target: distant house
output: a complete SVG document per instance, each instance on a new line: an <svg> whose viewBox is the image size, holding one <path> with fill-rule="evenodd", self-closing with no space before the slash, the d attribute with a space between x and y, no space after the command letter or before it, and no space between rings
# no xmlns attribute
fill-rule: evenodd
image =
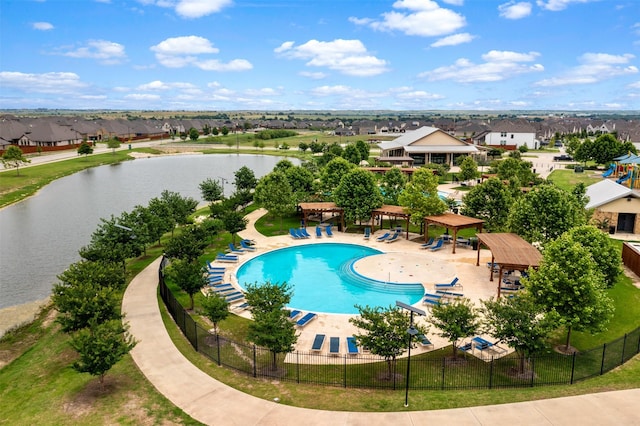
<svg viewBox="0 0 640 426"><path fill-rule="evenodd" d="M611 231L629 233L640 233L640 194L637 192L610 179L603 180L586 188L586 196L590 198L585 208L590 209L594 209L593 219L600 224L607 224L611 227Z"/></svg>
<svg viewBox="0 0 640 426"><path fill-rule="evenodd" d="M376 160L396 165L407 166L419 166L430 163L445 164L453 165L456 157L463 155L476 154L479 150L474 146L462 141L437 128L424 126L414 131L407 132L394 140L382 142L378 144L382 154Z"/></svg>
<svg viewBox="0 0 640 426"><path fill-rule="evenodd" d="M495 147L510 150L515 150L522 146L525 146L530 149L535 149L539 148L536 141L536 129L525 120L518 120L514 121L508 120L502 120L491 123L489 131L484 137L484 145L491 147Z"/></svg>

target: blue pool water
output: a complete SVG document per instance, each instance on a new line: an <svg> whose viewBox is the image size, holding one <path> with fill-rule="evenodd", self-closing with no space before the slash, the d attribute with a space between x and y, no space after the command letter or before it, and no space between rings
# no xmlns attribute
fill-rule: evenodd
<svg viewBox="0 0 640 426"><path fill-rule="evenodd" d="M291 285L293 292L290 307L306 311L332 313L355 314L359 312L354 305L385 306L393 305L398 300L411 305L421 300L425 289L420 283L402 284L388 283L367 278L360 275L353 269L353 264L361 258L382 253L375 249L359 245L338 243L316 243L275 250L258 256L242 265L237 272L238 283L244 288L247 283L286 282Z"/></svg>

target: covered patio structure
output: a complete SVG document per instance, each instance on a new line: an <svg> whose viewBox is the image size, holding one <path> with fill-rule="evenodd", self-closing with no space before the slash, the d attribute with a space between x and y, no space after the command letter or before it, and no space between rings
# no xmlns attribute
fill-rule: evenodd
<svg viewBox="0 0 640 426"><path fill-rule="evenodd" d="M479 266L480 258L480 248L484 245L491 251L492 255L490 266L490 281L493 281L494 268L492 265L498 265L498 299L500 296L501 284L504 270L516 270L523 271L531 267L538 268L542 257L540 251L516 234L512 233L477 233L479 243L476 266Z"/></svg>
<svg viewBox="0 0 640 426"><path fill-rule="evenodd" d="M410 238L409 237L409 222L410 214L407 214L402 206L388 205L384 205L379 208L372 210L372 218L373 230L375 230L376 219L378 219L380 224L380 229L382 229L382 217L387 216L396 219L400 218L405 220L406 224L406 239Z"/></svg>
<svg viewBox="0 0 640 426"><path fill-rule="evenodd" d="M310 214L318 214L320 224L324 221L323 215L326 214L331 213L332 217L339 216L339 220L340 230L344 230L345 226L344 219L343 208L339 207L333 202L307 202L305 203L299 203L299 207L302 211L304 224L307 225Z"/></svg>
<svg viewBox="0 0 640 426"><path fill-rule="evenodd" d="M485 221L481 219L474 218L462 215L447 212L440 215L428 216L424 218L425 226L425 243L428 239L428 224L434 224L444 226L447 230L452 229L453 231L453 247L452 252L454 255L456 251L457 233L459 229L472 228L476 228L477 232L482 232L483 225Z"/></svg>

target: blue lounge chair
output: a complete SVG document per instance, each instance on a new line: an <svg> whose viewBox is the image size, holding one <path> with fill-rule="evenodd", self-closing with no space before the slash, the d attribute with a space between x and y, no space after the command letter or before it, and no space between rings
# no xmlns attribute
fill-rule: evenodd
<svg viewBox="0 0 640 426"><path fill-rule="evenodd" d="M218 253L216 257L216 261L221 262L234 262L232 263L238 262L239 259L237 255L229 254Z"/></svg>
<svg viewBox="0 0 640 426"><path fill-rule="evenodd" d="M213 292L222 296L225 297L237 294L239 293L234 287L230 285L229 287L222 287L224 286L217 287L213 287Z"/></svg>
<svg viewBox="0 0 640 426"><path fill-rule="evenodd" d="M433 246L429 247L429 250L434 251L440 250L443 246L444 242L442 239L439 239Z"/></svg>
<svg viewBox="0 0 640 426"><path fill-rule="evenodd" d="M241 255L245 253L244 250L240 250L235 247L233 243L229 243L228 245L229 249L227 251L228 254L239 255Z"/></svg>
<svg viewBox="0 0 640 426"><path fill-rule="evenodd" d="M463 287L460 283L458 277L456 277L449 283L437 283L433 286L437 289L454 288L458 288L463 289Z"/></svg>
<svg viewBox="0 0 640 426"><path fill-rule="evenodd" d="M390 243L394 242L400 238L401 232L396 230L392 236L386 240L386 243Z"/></svg>
<svg viewBox="0 0 640 426"><path fill-rule="evenodd" d="M211 286L218 285L223 283L223 278L221 277L214 277L216 278L211 278L207 280L208 285Z"/></svg>
<svg viewBox="0 0 640 426"><path fill-rule="evenodd" d="M210 272L219 271L223 272L226 271L226 267L221 267L215 266L209 261L207 261L207 271Z"/></svg>
<svg viewBox="0 0 640 426"><path fill-rule="evenodd" d="M296 323L297 326L302 327L306 326L307 324L317 317L317 314L310 312L306 314L299 320Z"/></svg>
<svg viewBox="0 0 640 426"><path fill-rule="evenodd" d="M332 355L337 356L339 353L340 344L340 340L339 337L332 337L330 338L330 342L329 353Z"/></svg>
<svg viewBox="0 0 640 426"><path fill-rule="evenodd" d="M293 310L289 312L289 319L293 320L301 314L301 311L299 310Z"/></svg>
<svg viewBox="0 0 640 426"><path fill-rule="evenodd" d="M244 299L244 294L241 292L237 292L240 294L233 294L225 295L225 297L226 301L230 303L232 302L239 301Z"/></svg>
<svg viewBox="0 0 640 426"><path fill-rule="evenodd" d="M326 337L325 334L316 334L311 348L312 351L318 352L322 350L324 343Z"/></svg>
<svg viewBox="0 0 640 426"><path fill-rule="evenodd" d="M322 236L322 230L320 226L316 226L315 231L316 229L316 236L317 238L321 238Z"/></svg>
<svg viewBox="0 0 640 426"><path fill-rule="evenodd" d="M416 337L421 346L425 347L429 347L433 348L434 346L432 342L423 334L418 334Z"/></svg>
<svg viewBox="0 0 640 426"><path fill-rule="evenodd" d="M307 228L301 228L298 230L298 234L303 236L305 238L310 238L311 236L306 229Z"/></svg>
<svg viewBox="0 0 640 426"><path fill-rule="evenodd" d="M331 225L327 225L327 228L326 226L325 231L328 237L333 237L332 228L331 230Z"/></svg>
<svg viewBox="0 0 640 426"><path fill-rule="evenodd" d="M500 353L505 353L508 351L501 347L497 346L497 342L493 343L481 337L477 336L471 339L471 343L475 349L482 351L490 349L492 351Z"/></svg>
<svg viewBox="0 0 640 426"><path fill-rule="evenodd" d="M436 290L437 295L438 294L440 294L444 297L449 298L459 299L463 297L464 297L463 293L454 292L445 290Z"/></svg>
<svg viewBox="0 0 640 426"><path fill-rule="evenodd" d="M294 228L290 228L289 231L291 237L295 239L300 239L302 238L297 232Z"/></svg>
<svg viewBox="0 0 640 426"><path fill-rule="evenodd" d="M376 238L376 241L380 242L385 241L388 237L389 239L390 234L389 232L385 232L384 234Z"/></svg>
<svg viewBox="0 0 640 426"><path fill-rule="evenodd" d="M371 233L371 228L367 227L365 227L364 232L364 239L369 241Z"/></svg>
<svg viewBox="0 0 640 426"><path fill-rule="evenodd" d="M347 337L346 339L348 351L349 356L350 355L355 355L359 354L359 350L355 337Z"/></svg>
<svg viewBox="0 0 640 426"><path fill-rule="evenodd" d="M250 305L249 304L248 302L245 302L241 304L234 307L236 308L233 309L239 310L243 310L248 309Z"/></svg>
<svg viewBox="0 0 640 426"><path fill-rule="evenodd" d="M461 346L458 346L458 350L465 352L466 352L472 349L473 347L472 343L470 342L466 343Z"/></svg>
<svg viewBox="0 0 640 426"><path fill-rule="evenodd" d="M249 245L246 241L248 240L241 240L240 243L242 249L246 251L252 251L252 252L257 250L256 247Z"/></svg>
<svg viewBox="0 0 640 426"><path fill-rule="evenodd" d="M435 240L432 236L426 243L422 244L421 244L420 248L422 249L426 249L431 247L432 246L433 246Z"/></svg>

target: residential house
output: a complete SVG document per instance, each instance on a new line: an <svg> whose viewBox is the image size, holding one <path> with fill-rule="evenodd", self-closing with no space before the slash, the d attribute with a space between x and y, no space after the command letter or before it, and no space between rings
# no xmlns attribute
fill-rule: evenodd
<svg viewBox="0 0 640 426"><path fill-rule="evenodd" d="M516 120L501 120L490 123L490 131L484 138L484 144L489 147L496 147L511 150L515 150L522 146L532 149L539 148L536 138L536 129L527 120L521 119Z"/></svg>
<svg viewBox="0 0 640 426"><path fill-rule="evenodd" d="M591 185L586 188L586 196L590 198L585 208L590 209L594 209L593 220L602 227L607 227L610 232L640 233L640 194L636 191L618 183L610 179L606 179L595 184Z"/></svg>
<svg viewBox="0 0 640 426"><path fill-rule="evenodd" d="M430 163L447 164L453 166L455 158L462 155L478 154L478 149L474 146L458 139L438 128L425 126L413 131L405 133L401 136L391 141L385 141L378 144L382 154L376 160L396 165L407 166L419 166Z"/></svg>

